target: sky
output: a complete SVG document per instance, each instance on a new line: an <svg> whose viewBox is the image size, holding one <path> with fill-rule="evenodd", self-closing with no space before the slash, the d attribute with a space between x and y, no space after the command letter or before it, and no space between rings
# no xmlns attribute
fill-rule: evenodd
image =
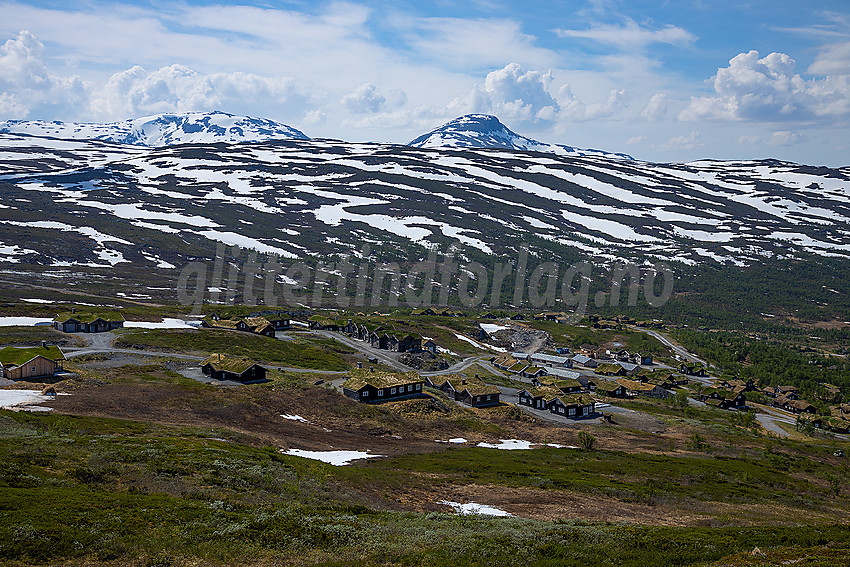
<svg viewBox="0 0 850 567"><path fill-rule="evenodd" d="M278 1L247 3L194 1L62 1L0 2L0 120L15 119L109 122L167 112L215 110L276 120L297 128L312 137L404 143L457 116L470 113L496 114L513 131L544 142L627 153L645 161L775 158L816 165L850 166L850 7L848 0L669 0L550 0L546 1L454 0Z"/></svg>

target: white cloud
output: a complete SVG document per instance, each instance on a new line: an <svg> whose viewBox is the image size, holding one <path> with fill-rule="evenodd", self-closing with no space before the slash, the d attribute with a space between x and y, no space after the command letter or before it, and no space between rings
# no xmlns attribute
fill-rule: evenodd
<svg viewBox="0 0 850 567"><path fill-rule="evenodd" d="M850 75L850 42L836 43L825 46L815 59L808 69L808 73L816 75L828 75L833 74L846 75Z"/></svg>
<svg viewBox="0 0 850 567"><path fill-rule="evenodd" d="M587 30L560 29L554 30L559 37L589 39L597 42L616 46L627 51L643 48L651 44L659 43L680 46L690 46L696 41L697 37L685 30L675 26L667 25L655 30L643 27L630 19L623 25L596 25Z"/></svg>
<svg viewBox="0 0 850 567"><path fill-rule="evenodd" d="M641 144L647 141L648 140L647 136L641 135L630 138L626 142L626 144L632 145L637 144Z"/></svg>
<svg viewBox="0 0 850 567"><path fill-rule="evenodd" d="M675 136L670 139L667 145L672 148L679 149L694 149L702 147L704 144L700 141L701 133L697 131L692 131L687 135Z"/></svg>
<svg viewBox="0 0 850 567"><path fill-rule="evenodd" d="M533 122L554 120L560 109L559 103L551 94L548 89L553 80L550 72L545 74L532 70L527 71L518 63L511 63L503 68L487 74L483 86L477 86L469 93L452 101L449 105L449 113L457 115L474 112L491 113L512 121L526 121Z"/></svg>
<svg viewBox="0 0 850 567"><path fill-rule="evenodd" d="M250 114L253 104L287 104L302 105L310 97L306 90L300 87L292 78L266 77L250 73L217 73L206 75L182 65L175 64L149 72L139 65L112 75L104 86L93 95L90 114L99 120L119 119L146 114L170 112L205 111L223 108L236 111L240 107Z"/></svg>
<svg viewBox="0 0 850 567"><path fill-rule="evenodd" d="M766 138L762 136L754 135L747 135L739 137L737 141L738 145L753 146L768 145L772 147L778 147L791 146L807 140L805 136L795 131L776 131Z"/></svg>
<svg viewBox="0 0 850 567"><path fill-rule="evenodd" d="M728 67L720 68L712 81L717 96L703 97L693 97L687 108L680 113L680 119L687 120L715 119L777 121L806 120L821 117L838 117L850 115L850 76L834 75L818 80L806 80L794 72L796 62L784 53L772 53L761 59L757 51L742 53L731 59Z"/></svg>
<svg viewBox="0 0 850 567"><path fill-rule="evenodd" d="M44 62L44 46L30 32L23 30L15 38L7 40L0 48L0 109L6 117L25 118L34 110L46 111L55 107L65 108L78 106L85 101L87 87L78 76L60 77L50 74Z"/></svg>
<svg viewBox="0 0 850 567"><path fill-rule="evenodd" d="M520 22L508 19L415 18L405 18L396 16L390 23L402 33L413 56L435 64L443 69L456 69L465 70L504 65L506 61L517 62L526 66L545 67L555 65L559 60L558 54L554 51L537 46L535 37L523 32Z"/></svg>
<svg viewBox="0 0 850 567"><path fill-rule="evenodd" d="M647 105L641 113L641 116L646 119L652 121L660 120L666 117L669 111L670 103L669 97L665 94L661 93L655 93L650 99Z"/></svg>
<svg viewBox="0 0 850 567"><path fill-rule="evenodd" d="M93 110L98 114L117 118L142 114L155 114L159 113L212 110L221 107L221 99L209 78L181 65L171 65L149 73L139 65L112 75L99 97L93 101Z"/></svg>
<svg viewBox="0 0 850 567"><path fill-rule="evenodd" d="M386 103L386 98L378 92L376 86L369 84L363 84L354 91L347 94L341 99L341 103L351 112L356 113L375 113L383 109Z"/></svg>

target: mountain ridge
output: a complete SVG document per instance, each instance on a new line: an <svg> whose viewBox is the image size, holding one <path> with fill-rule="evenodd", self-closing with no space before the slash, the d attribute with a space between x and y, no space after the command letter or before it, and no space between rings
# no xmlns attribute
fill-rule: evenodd
<svg viewBox="0 0 850 567"><path fill-rule="evenodd" d="M278 139L309 139L304 133L290 126L269 119L237 116L219 111L209 112L165 113L110 123L69 123L58 121L40 121L8 120L0 123L0 133L17 134L78 140L98 140L138 146L157 147L184 143L257 142Z"/></svg>
<svg viewBox="0 0 850 567"><path fill-rule="evenodd" d="M456 118L410 141L407 145L414 147L427 148L452 147L459 148L495 148L552 153L563 156L605 156L633 160L634 158L626 154L590 149L581 149L570 146L545 143L517 134L505 126L496 116L484 114L468 114Z"/></svg>

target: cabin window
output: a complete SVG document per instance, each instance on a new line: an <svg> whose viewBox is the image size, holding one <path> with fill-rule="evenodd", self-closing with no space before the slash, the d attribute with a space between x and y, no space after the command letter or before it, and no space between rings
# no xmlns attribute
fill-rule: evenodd
<svg viewBox="0 0 850 567"><path fill-rule="evenodd" d="M570 416L574 416L576 413L576 409L574 408L570 408L569 410L569 414Z"/></svg>
<svg viewBox="0 0 850 567"><path fill-rule="evenodd" d="M396 393L396 388L392 388L391 391L391 395L395 395Z"/></svg>
<svg viewBox="0 0 850 567"><path fill-rule="evenodd" d="M377 392L377 396L380 397L382 397L384 393L384 391L383 389L379 389Z"/></svg>
<svg viewBox="0 0 850 567"><path fill-rule="evenodd" d="M416 386L416 390L419 391L421 391L422 386L421 384L417 384Z"/></svg>
<svg viewBox="0 0 850 567"><path fill-rule="evenodd" d="M583 407L582 410L582 415L587 415L589 410L589 408L587 407Z"/></svg>
<svg viewBox="0 0 850 567"><path fill-rule="evenodd" d="M31 371L34 375L37 371L37 370L36 366L33 366L31 367Z"/></svg>
<svg viewBox="0 0 850 567"><path fill-rule="evenodd" d="M487 395L486 398L487 401L490 401L491 399L491 395Z"/></svg>
<svg viewBox="0 0 850 567"><path fill-rule="evenodd" d="M369 391L367 390L362 392L362 397L368 397L369 395Z"/></svg>

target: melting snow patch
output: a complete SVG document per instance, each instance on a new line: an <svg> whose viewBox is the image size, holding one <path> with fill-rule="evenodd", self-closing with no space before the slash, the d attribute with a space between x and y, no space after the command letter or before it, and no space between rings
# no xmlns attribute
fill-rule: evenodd
<svg viewBox="0 0 850 567"><path fill-rule="evenodd" d="M444 440L435 440L436 442L441 443L462 444L468 443L467 439L463 438L452 438L446 441Z"/></svg>
<svg viewBox="0 0 850 567"><path fill-rule="evenodd" d="M198 327L198 325L192 325L188 322L181 319L171 318L165 318L160 322L140 322L126 321L123 327L155 329L193 329Z"/></svg>
<svg viewBox="0 0 850 567"><path fill-rule="evenodd" d="M457 514L466 515L484 515L502 517L512 517L513 515L503 510L491 506L470 502L465 504L451 501L442 500L437 503L447 505L453 508Z"/></svg>
<svg viewBox="0 0 850 567"><path fill-rule="evenodd" d="M46 325L51 324L53 320L48 318L20 317L0 317L0 326L23 326Z"/></svg>
<svg viewBox="0 0 850 567"><path fill-rule="evenodd" d="M483 323L478 325L489 334L493 334L501 330L509 329L509 327L501 325L495 324L485 324Z"/></svg>
<svg viewBox="0 0 850 567"><path fill-rule="evenodd" d="M526 450L532 448L532 443L527 441L515 439L501 439L499 444L494 444L482 442L478 443L477 447L491 448L503 450Z"/></svg>
<svg viewBox="0 0 850 567"><path fill-rule="evenodd" d="M34 298L21 298L21 301L26 302L32 303L47 304L51 304L54 302L50 300L49 300Z"/></svg>
<svg viewBox="0 0 850 567"><path fill-rule="evenodd" d="M41 402L50 401L52 397L42 395L40 391L36 390L0 390L0 409L4 409L16 411L22 410L29 411L51 411L51 408L36 405Z"/></svg>
<svg viewBox="0 0 850 567"><path fill-rule="evenodd" d="M311 423L306 419L298 415L294 414L281 414L281 417L287 420L296 421L307 424Z"/></svg>
<svg viewBox="0 0 850 567"><path fill-rule="evenodd" d="M375 455L371 454L367 451L347 451L343 450L331 451L311 451L296 449L291 449L287 451L280 450L280 452L288 455L317 460L337 466L349 465L352 461L369 458L383 457L385 455Z"/></svg>

